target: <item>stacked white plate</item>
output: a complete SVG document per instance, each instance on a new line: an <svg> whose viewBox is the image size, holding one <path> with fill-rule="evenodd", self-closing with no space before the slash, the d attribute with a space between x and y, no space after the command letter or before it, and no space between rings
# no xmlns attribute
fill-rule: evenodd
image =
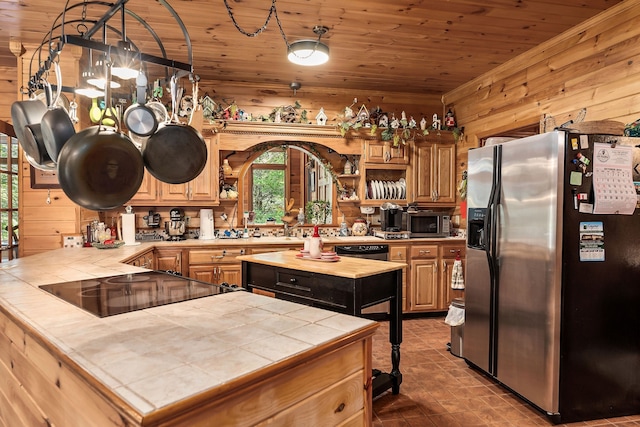
<svg viewBox="0 0 640 427"><path fill-rule="evenodd" d="M406 199L406 183L404 178L401 178L397 181L371 180L367 181L367 188L366 197L367 199L382 200L393 200Z"/></svg>

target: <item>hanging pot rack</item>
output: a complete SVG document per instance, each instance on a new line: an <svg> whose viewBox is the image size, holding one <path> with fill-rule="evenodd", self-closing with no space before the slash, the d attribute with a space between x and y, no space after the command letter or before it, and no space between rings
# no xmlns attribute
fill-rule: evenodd
<svg viewBox="0 0 640 427"><path fill-rule="evenodd" d="M37 51L40 68L31 76L31 63L29 71L30 75L28 91L30 95L37 90L42 88L42 78L49 70L53 62L57 60L65 45L68 44L102 52L109 55L132 55L142 63L150 63L165 67L165 80L169 81L169 68L178 78L187 75L192 82L200 79L193 74L192 46L190 37L183 21L166 0L156 0L166 8L179 26L184 36L187 47L188 62L182 62L167 58L166 51L160 37L146 21L134 12L124 6L130 0L118 0L115 4L102 1L86 1L69 6L69 0L67 0L64 10L55 20L51 30L45 36L42 43L35 51L31 61L32 63ZM151 55L139 51L134 43L126 36L125 13L140 23L151 35L158 45L163 56ZM77 19L66 21L66 12L76 7L99 6L110 7L98 20ZM121 37L121 42L125 42L136 50L121 45L112 45L90 39L100 30L106 31L107 28ZM93 25L88 29L79 36L65 34L65 26L78 23ZM122 32L107 23L120 11L122 15ZM45 60L41 60L42 49L46 44L49 48L49 55ZM74 92L76 88L63 86L62 90L66 92ZM61 30L60 36L52 36L57 29ZM59 19L61 23L56 24Z"/></svg>

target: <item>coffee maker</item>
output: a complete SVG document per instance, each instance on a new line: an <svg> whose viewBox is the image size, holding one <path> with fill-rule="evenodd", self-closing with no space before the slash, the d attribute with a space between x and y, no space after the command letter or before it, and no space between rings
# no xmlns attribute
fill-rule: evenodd
<svg viewBox="0 0 640 427"><path fill-rule="evenodd" d="M180 208L175 208L171 209L169 215L171 220L165 223L166 232L169 236L168 240L173 241L184 240L186 239L185 235L186 227L183 214Z"/></svg>
<svg viewBox="0 0 640 427"><path fill-rule="evenodd" d="M380 222L382 231L391 232L398 232L402 230L403 209L399 206L395 204L386 202L380 206Z"/></svg>

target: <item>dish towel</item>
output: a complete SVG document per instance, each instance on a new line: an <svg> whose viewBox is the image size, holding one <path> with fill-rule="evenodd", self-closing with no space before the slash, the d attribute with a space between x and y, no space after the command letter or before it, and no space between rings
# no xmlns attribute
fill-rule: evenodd
<svg viewBox="0 0 640 427"><path fill-rule="evenodd" d="M452 289L462 290L465 288L463 274L463 269L462 262L458 253L455 260L452 268L451 285Z"/></svg>

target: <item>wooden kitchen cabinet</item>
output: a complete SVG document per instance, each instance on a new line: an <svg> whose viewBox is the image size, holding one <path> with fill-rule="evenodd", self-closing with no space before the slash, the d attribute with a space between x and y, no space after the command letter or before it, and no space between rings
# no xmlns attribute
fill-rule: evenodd
<svg viewBox="0 0 640 427"><path fill-rule="evenodd" d="M407 165L409 162L409 150L408 146L401 144L394 147L392 141L365 140L364 145L364 156L362 160L366 163L398 164Z"/></svg>
<svg viewBox="0 0 640 427"><path fill-rule="evenodd" d="M232 248L230 249L193 249L189 251L189 277L202 281L210 283L219 283L226 282L230 284L238 284L242 283L242 271L241 262L235 258L248 252L243 248Z"/></svg>
<svg viewBox="0 0 640 427"><path fill-rule="evenodd" d="M207 162L202 172L194 179L186 183L178 184L171 184L162 182L153 177L146 169L144 176L143 181L137 193L127 204L134 205L143 205L147 206L150 202L156 205L168 205L179 204L188 206L197 202L207 202L208 205L218 201L218 181L219 177L218 168L218 153L217 144L209 138L204 139L207 149ZM172 160L167 159L168 163Z"/></svg>
<svg viewBox="0 0 640 427"><path fill-rule="evenodd" d="M412 161L413 183L412 201L431 206L454 206L456 199L455 171L456 153L455 141L452 132L439 131L439 133L425 136L425 140L414 144Z"/></svg>
<svg viewBox="0 0 640 427"><path fill-rule="evenodd" d="M464 296L464 290L451 290L451 277L456 256L459 252L464 270L466 250L464 242L440 242L432 245L415 245L410 248L410 259L409 263L411 271L410 278L407 284L408 312L447 311L452 299Z"/></svg>
<svg viewBox="0 0 640 427"><path fill-rule="evenodd" d="M439 305L438 294L439 275L438 274L438 245L413 245L410 250L411 258L410 264L411 272L408 300L410 312L417 311L432 311L438 309Z"/></svg>
<svg viewBox="0 0 640 427"><path fill-rule="evenodd" d="M182 249L156 248L154 252L155 264L157 270L166 271L171 271L184 275L183 266L183 253Z"/></svg>
<svg viewBox="0 0 640 427"><path fill-rule="evenodd" d="M446 310L449 306L454 298L460 298L464 297L464 290L455 290L451 288L451 278L456 255L459 254L460 256L463 268L463 278L466 265L466 248L465 244L443 244L441 248L441 264L442 266L441 291L442 298L441 303L441 308Z"/></svg>
<svg viewBox="0 0 640 427"><path fill-rule="evenodd" d="M149 269L154 270L156 269L155 264L154 253L152 249L148 251L139 255L132 259L126 262L127 264L135 266Z"/></svg>

